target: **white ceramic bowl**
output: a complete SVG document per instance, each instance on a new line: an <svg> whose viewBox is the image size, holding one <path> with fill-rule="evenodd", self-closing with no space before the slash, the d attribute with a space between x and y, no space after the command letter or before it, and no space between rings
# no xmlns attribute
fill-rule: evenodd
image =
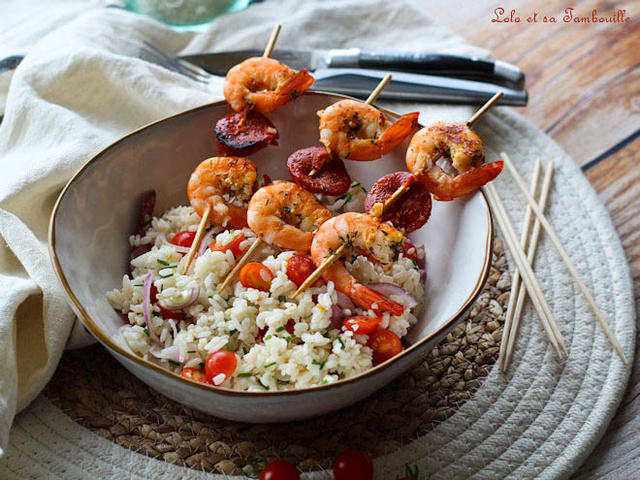
<svg viewBox="0 0 640 480"><path fill-rule="evenodd" d="M75 311L88 329L120 363L152 388L181 403L213 415L233 420L257 423L298 420L330 412L362 399L398 376L426 355L442 337L454 327L479 293L488 275L491 256L492 224L490 212L484 196L478 193L450 202L434 202L431 219L424 227L410 235L412 241L425 243L427 268L426 307L406 338L411 346L395 357L357 376L319 387L279 392L240 392L189 381L139 357L115 340L123 321L106 300L105 293L121 285L129 256L128 238L135 228L141 192L153 189L157 191L156 215L176 205L187 204L186 185L191 172L204 159L218 154L212 127L217 120L232 111L223 101L182 113L147 126L123 138L100 153L83 166L63 190L52 213L49 235L51 260ZM280 132L279 146L266 148L250 158L273 179L290 179L286 166L287 157L297 149L318 144L317 111L344 97L321 93L308 93L269 116ZM352 177L368 187L385 174L406 169L404 161L408 140L392 153L375 162L345 162ZM398 115L387 112L392 119Z"/></svg>

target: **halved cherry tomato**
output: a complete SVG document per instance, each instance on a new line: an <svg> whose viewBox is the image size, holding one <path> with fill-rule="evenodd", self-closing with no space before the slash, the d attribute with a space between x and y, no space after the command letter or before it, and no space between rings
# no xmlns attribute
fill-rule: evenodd
<svg viewBox="0 0 640 480"><path fill-rule="evenodd" d="M295 466L288 462L283 460L278 460L268 464L260 474L259 480L300 480L300 475Z"/></svg>
<svg viewBox="0 0 640 480"><path fill-rule="evenodd" d="M295 254L286 262L286 272L289 279L298 286L301 286L308 277L316 270L316 266L312 259L305 255ZM319 280L314 283L316 287L321 280Z"/></svg>
<svg viewBox="0 0 640 480"><path fill-rule="evenodd" d="M287 323L285 327L286 331L290 334L293 334L294 332L294 328L296 323L294 319L290 318L287 322Z"/></svg>
<svg viewBox="0 0 640 480"><path fill-rule="evenodd" d="M346 318L343 322L343 326L348 330L358 334L369 334L375 331L380 325L382 321L382 316L373 316L357 315Z"/></svg>
<svg viewBox="0 0 640 480"><path fill-rule="evenodd" d="M259 329L258 334L256 338L256 343L262 343L264 340L264 338L268 329L267 327L262 327L264 328Z"/></svg>
<svg viewBox="0 0 640 480"><path fill-rule="evenodd" d="M159 304L158 305L158 306L161 312L163 319L167 320L170 319L179 320L183 320L186 316L183 310L169 310L163 307Z"/></svg>
<svg viewBox="0 0 640 480"><path fill-rule="evenodd" d="M204 371L200 368L188 367L184 367L181 372L181 376L190 380L202 383L208 383L206 375Z"/></svg>
<svg viewBox="0 0 640 480"><path fill-rule="evenodd" d="M209 383L215 384L214 380L217 376L222 374L225 375L225 380L231 377L235 371L237 366L237 357L233 352L226 350L219 350L209 354L206 360L205 367L206 378Z"/></svg>
<svg viewBox="0 0 640 480"><path fill-rule="evenodd" d="M191 247L196 236L196 232L182 231L173 236L169 243L176 245L184 247Z"/></svg>
<svg viewBox="0 0 640 480"><path fill-rule="evenodd" d="M226 252L227 250L231 250L235 257L239 257L243 252L240 245L246 239L244 234L240 233L229 243L225 245L221 245L217 242L213 242L209 247L210 250L216 252L214 251Z"/></svg>
<svg viewBox="0 0 640 480"><path fill-rule="evenodd" d="M367 344L373 351L373 358L374 364L379 364L391 358L399 353L403 350L402 344L400 338L394 333L389 330L383 329L379 329L372 333L369 338Z"/></svg>
<svg viewBox="0 0 640 480"><path fill-rule="evenodd" d="M264 291L269 291L270 286L272 281L275 277L269 268L261 263L255 262L250 262L242 267L239 274L239 279L242 285L246 288L255 288Z"/></svg>
<svg viewBox="0 0 640 480"><path fill-rule="evenodd" d="M414 244L408 240L405 240L404 243L402 252L404 256L411 259L417 263L419 262L418 251Z"/></svg>
<svg viewBox="0 0 640 480"><path fill-rule="evenodd" d="M367 453L361 450L355 449L349 449L340 453L335 459L333 465L334 480L372 480L374 471L373 463Z"/></svg>

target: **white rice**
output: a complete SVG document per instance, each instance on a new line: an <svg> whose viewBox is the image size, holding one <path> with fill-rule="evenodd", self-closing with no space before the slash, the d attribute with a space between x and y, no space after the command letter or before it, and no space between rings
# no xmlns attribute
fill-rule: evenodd
<svg viewBox="0 0 640 480"><path fill-rule="evenodd" d="M196 231L200 219L191 207L176 207L153 220L144 236L130 236L131 246L153 244L152 250L132 260L132 279L124 275L122 288L107 293L108 301L130 322L119 330L123 341L136 354L179 374L184 367L201 367L209 354L220 349L233 350L238 360L237 369L231 378L216 377L212 380L217 385L238 390L269 391L303 388L330 383L359 374L372 367L372 351L366 344L368 337L333 327L330 320L333 305L339 302L332 283L310 288L295 299L290 300L297 287L286 275L286 262L294 253L263 245L251 261L261 261L275 276L268 292L244 287L237 279L219 295L216 288L237 262L232 252L213 252L208 249L196 259L189 275L178 274L186 255L168 241L177 233L185 230ZM416 316L424 301L424 287L420 279L420 273L413 261L402 256L387 271L360 255L347 268L361 283L386 282L398 285L416 298L420 304L411 311L408 307L402 316L388 316L388 328L401 337L406 335L408 328L417 321ZM158 299L164 306L179 305L197 291L197 300L184 309L187 318L179 321L164 319L157 304L151 307L150 326L153 331L149 332L143 315L143 286L145 277L151 272ZM358 206L366 192L356 185L350 199L322 198L336 213ZM215 241L226 246L242 232L246 238L242 248L247 248L256 237L251 230L224 230L216 226ZM286 326L290 318L295 321L293 334L287 333ZM368 312L361 309L342 312L353 315ZM407 302L400 296L391 296L392 301ZM258 339L262 329L263 339Z"/></svg>

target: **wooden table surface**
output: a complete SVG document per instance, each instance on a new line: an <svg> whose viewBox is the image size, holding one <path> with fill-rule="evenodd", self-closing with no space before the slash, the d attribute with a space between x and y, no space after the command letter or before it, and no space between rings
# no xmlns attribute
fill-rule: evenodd
<svg viewBox="0 0 640 480"><path fill-rule="evenodd" d="M447 2L428 0L424 8L432 7L429 13L462 35L471 43L492 50L495 58L516 64L525 72L530 96L529 106L519 111L561 145L574 159L599 194L610 213L625 250L633 276L636 311L640 310L640 1L609 2L603 1L579 1L574 3L557 0L538 2L512 0L508 2L483 1ZM630 382L618 411L601 442L574 478L640 478L640 349L636 351ZM613 16L620 8L631 21L620 23L564 23L565 8L574 7L573 16L590 15L595 8L598 16ZM492 22L492 20L511 18L512 9L521 22ZM557 18L557 23L544 22L544 16ZM526 20L538 11L535 24ZM496 8L504 9L504 15L494 13Z"/></svg>

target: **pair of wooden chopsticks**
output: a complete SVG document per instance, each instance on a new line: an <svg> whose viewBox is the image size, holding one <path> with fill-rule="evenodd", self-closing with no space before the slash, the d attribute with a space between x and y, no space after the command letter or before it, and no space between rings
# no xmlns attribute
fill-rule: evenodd
<svg viewBox="0 0 640 480"><path fill-rule="evenodd" d="M538 186L541 168L540 162L536 162L530 193L521 177L506 154L502 152L501 156L519 188L528 202L528 207L525 215L522 235L519 241L494 186L490 184L483 188L513 256L517 267L512 284L511 295L506 315L500 352L499 366L505 373L512 356L519 325L519 321L525 298L524 286L525 287L539 316L551 344L559 358L566 358L568 352L556 321L544 297L531 267L534 258L541 226L545 230L593 311L605 334L625 365L628 362L615 336L561 243L543 213L548 197L553 170L552 163L547 165L538 203L534 198ZM536 217L530 241L527 243L533 215ZM523 251L529 242L527 254Z"/></svg>

